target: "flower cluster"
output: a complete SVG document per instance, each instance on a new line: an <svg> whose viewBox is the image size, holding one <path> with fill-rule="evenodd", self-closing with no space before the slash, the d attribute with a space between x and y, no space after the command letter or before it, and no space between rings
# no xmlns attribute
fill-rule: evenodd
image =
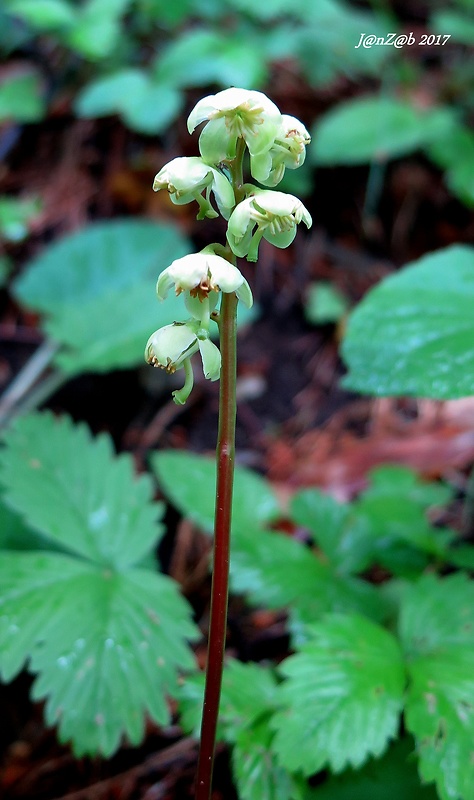
<svg viewBox="0 0 474 800"><path fill-rule="evenodd" d="M182 296L190 319L163 327L152 334L146 345L145 358L149 363L172 373L181 368L185 370L185 387L173 393L176 403L184 403L191 390L193 379L190 357L200 351L205 378L218 380L220 371L220 352L210 339L210 322L218 317L217 307L221 293L235 292L239 300L249 308L253 302L250 286L232 261L238 256L256 262L262 237L280 249L287 247L295 237L298 223L303 221L308 228L312 222L310 214L297 197L246 183L237 187L233 182L233 168L237 161L241 170L244 147L248 149L251 178L266 187L275 187L283 178L286 168L295 169L303 164L310 137L304 125L293 117L281 114L277 106L261 92L231 88L201 99L188 117L188 129L191 134L198 125L204 124L199 137L200 157L176 158L164 166L156 176L153 185L154 191L167 190L173 203L180 205L194 201L199 204L197 219L218 217L217 212L211 202L211 194L219 212L227 222L227 248L210 245L199 253L189 255L175 261L161 273L157 283L157 296L164 300L172 286ZM218 247L225 257L216 253Z"/></svg>

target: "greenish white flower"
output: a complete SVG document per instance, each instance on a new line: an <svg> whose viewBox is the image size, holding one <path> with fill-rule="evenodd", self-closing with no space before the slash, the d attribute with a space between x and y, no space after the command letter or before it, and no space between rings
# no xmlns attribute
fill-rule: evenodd
<svg viewBox="0 0 474 800"><path fill-rule="evenodd" d="M221 291L226 293L235 292L237 296L249 309L253 303L252 294L248 283L239 269L220 256L210 252L203 252L190 254L176 260L159 275L156 289L159 299L165 299L171 287L175 287L176 294L183 292L189 293L191 297L203 301L207 299L210 292L217 292ZM190 309L191 313L196 314Z"/></svg>
<svg viewBox="0 0 474 800"><path fill-rule="evenodd" d="M176 322L158 329L149 338L145 350L145 360L152 365L163 369L170 374L185 366L188 359L200 350L204 374L207 379L214 381L220 377L221 355L219 349L210 341L208 332L202 330L197 322L190 321L185 323Z"/></svg>
<svg viewBox="0 0 474 800"><path fill-rule="evenodd" d="M311 216L303 204L297 197L282 192L256 189L254 193L236 206L228 222L227 238L232 251L238 256L242 257L247 256L248 261L256 261L258 257L258 248L262 237L279 248L286 248L295 238L297 224L303 221L308 228L312 225Z"/></svg>
<svg viewBox="0 0 474 800"><path fill-rule="evenodd" d="M155 192L165 188L169 193L172 202L178 205L182 205L196 200L200 208L197 219L214 218L219 215L213 208L210 201L210 193L214 194L217 205L223 217L227 220L235 203L233 188L228 180L221 172L205 163L203 159L198 157L177 157L163 167L154 179L153 188Z"/></svg>
<svg viewBox="0 0 474 800"><path fill-rule="evenodd" d="M257 156L251 157L250 165L253 178L266 186L275 186L283 179L285 168L296 169L304 163L306 154L306 146L311 142L311 137L304 125L297 118L287 115L282 115L281 124L271 148L267 151Z"/></svg>
<svg viewBox="0 0 474 800"><path fill-rule="evenodd" d="M199 146L202 157L211 164L216 164L223 160L235 158L238 138L243 138L252 157L270 150L281 123L281 114L276 105L261 92L233 87L201 99L190 114L188 120L188 129L191 134L202 121L208 120L200 135Z"/></svg>

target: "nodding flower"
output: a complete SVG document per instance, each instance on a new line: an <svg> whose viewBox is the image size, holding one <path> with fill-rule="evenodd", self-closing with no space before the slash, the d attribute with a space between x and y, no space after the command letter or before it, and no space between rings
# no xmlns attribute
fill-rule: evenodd
<svg viewBox="0 0 474 800"><path fill-rule="evenodd" d="M164 369L168 374L172 374L182 367L185 371L185 383L182 389L173 392L173 398L177 404L184 404L193 387L193 374L190 357L199 351L201 356L204 375L207 380L215 381L219 379L221 366L221 355L217 346L210 341L208 332L202 329L197 321L191 320L184 323L176 322L158 329L149 337L145 350L145 360L153 366Z"/></svg>
<svg viewBox="0 0 474 800"><path fill-rule="evenodd" d="M250 164L251 173L254 179L267 186L275 186L283 179L285 168L296 169L304 163L306 155L306 146L311 142L311 137L304 125L297 118L287 115L282 115L280 128L270 149L264 153L257 156L251 157Z"/></svg>
<svg viewBox="0 0 474 800"><path fill-rule="evenodd" d="M252 194L240 203L234 210L228 222L227 239L232 250L237 256L242 257L246 256L248 261L256 261L258 257L258 248L262 237L279 248L286 248L295 238L298 223L303 221L308 228L313 224L311 216L301 201L294 196L281 192L255 189Z"/></svg>
<svg viewBox="0 0 474 800"><path fill-rule="evenodd" d="M272 146L281 123L281 113L275 104L261 92L233 87L201 99L190 114L188 120L188 129L191 134L201 122L207 121L200 135L199 146L202 157L210 163L216 164L227 159L233 159L236 154L237 139L243 138L252 156L265 152Z"/></svg>
<svg viewBox="0 0 474 800"><path fill-rule="evenodd" d="M201 252L187 255L172 262L172 264L161 273L157 282L157 294L160 299L164 299L173 285L177 294L183 292L202 301L206 300L211 292L217 292L221 291L225 293L235 292L238 298L249 308L253 305L253 297L248 283L238 268L219 255L208 251L212 248L206 248Z"/></svg>
<svg viewBox="0 0 474 800"><path fill-rule="evenodd" d="M172 203L182 205L196 200L199 205L199 212L196 219L213 218L219 216L210 203L210 196L213 192L219 210L224 218L228 219L232 209L235 205L234 191L229 181L220 171L205 163L203 159L198 157L177 157L163 167L154 179L153 188L155 192L165 188L169 193Z"/></svg>

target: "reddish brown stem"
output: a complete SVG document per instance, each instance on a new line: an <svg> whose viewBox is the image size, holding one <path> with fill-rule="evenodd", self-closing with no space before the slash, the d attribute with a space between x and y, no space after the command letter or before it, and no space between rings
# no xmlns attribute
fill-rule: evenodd
<svg viewBox="0 0 474 800"><path fill-rule="evenodd" d="M235 397L236 377L236 321L237 299L234 293L223 293L220 316L220 346L222 358L222 366L220 380L219 423L217 450L217 476L211 601L206 680L200 746L195 795L196 800L210 800L211 790L217 723L222 679L227 621L228 587L230 552L230 541L235 445L236 401Z"/></svg>

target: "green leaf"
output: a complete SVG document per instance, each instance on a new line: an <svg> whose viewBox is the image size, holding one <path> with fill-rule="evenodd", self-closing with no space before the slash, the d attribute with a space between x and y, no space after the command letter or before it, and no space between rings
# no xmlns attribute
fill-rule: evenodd
<svg viewBox="0 0 474 800"><path fill-rule="evenodd" d="M420 110L405 102L385 97L364 97L350 100L329 111L319 120L312 133L314 143L311 149L313 162L322 166L342 164L361 164L374 160L383 161L405 155L426 145L442 135L448 129L451 122L451 114L446 109Z"/></svg>
<svg viewBox="0 0 474 800"><path fill-rule="evenodd" d="M427 150L429 156L446 171L444 178L449 189L463 202L470 207L474 205L474 136L470 130L453 119L453 123L446 135L430 144Z"/></svg>
<svg viewBox="0 0 474 800"><path fill-rule="evenodd" d="M32 26L41 31L53 30L72 26L75 22L77 18L77 14L70 4L61 0L12 0L8 4L8 10Z"/></svg>
<svg viewBox="0 0 474 800"><path fill-rule="evenodd" d="M107 756L117 749L123 732L136 744L143 734L145 712L161 725L170 721L166 696L177 691L177 668L190 669L194 660L184 640L197 636L188 607L172 580L136 566L162 533L155 521L162 509L151 501L151 481L146 477L134 478L130 456L113 457L110 440L105 435L93 440L84 426L73 426L68 419L56 420L49 413L19 418L6 435L1 457L7 502L51 542L62 546L65 552L3 552L0 561L0 669L5 680L11 679L28 660L31 671L38 674L32 691L35 699L46 699L46 722L58 725L61 740L72 740L76 755L99 752Z"/></svg>
<svg viewBox="0 0 474 800"><path fill-rule="evenodd" d="M136 568L123 572L114 572L79 559L57 554L12 553L1 555L0 580L2 586L0 635L2 671L5 680L11 679L30 654L30 670L39 673L33 687L33 699L47 698L46 719L49 725L58 724L61 741L72 740L75 754L79 756L98 752L108 757L117 749L123 732L134 745L143 737L145 711L159 724L167 724L170 717L165 696L176 692L178 668L191 668L193 659L183 639L195 637L196 631L190 620L189 609L169 578Z"/></svg>
<svg viewBox="0 0 474 800"><path fill-rule="evenodd" d="M403 702L404 678L403 662L397 641L391 634L368 620L358 616L331 615L310 628L311 639L303 645L300 652L283 662L279 670L286 679L278 691L282 709L274 718L272 724L277 731L273 747L281 764L291 771L300 770L309 775L328 765L336 774L348 766L359 767L372 755L379 756L386 748L389 740L396 736Z"/></svg>
<svg viewBox="0 0 474 800"><path fill-rule="evenodd" d="M182 106L182 95L172 86L154 81L141 69L128 68L116 72L108 76L94 79L79 94L75 104L76 113L81 117L92 118L119 113L126 124L132 129L144 134L155 135L165 130L176 117Z"/></svg>
<svg viewBox="0 0 474 800"><path fill-rule="evenodd" d="M33 531L25 525L20 516L16 514L2 502L0 502L0 550L28 550L43 549L47 544L46 540L40 535Z"/></svg>
<svg viewBox="0 0 474 800"><path fill-rule="evenodd" d="M406 705L406 726L416 739L422 779L429 782L435 781L441 800L456 798L467 800L471 797L474 780L474 764L472 758L472 745L474 733L474 584L464 574L456 574L440 580L432 576L424 576L403 598L400 625L400 634L408 659L410 682Z"/></svg>
<svg viewBox="0 0 474 800"><path fill-rule="evenodd" d="M301 792L293 777L279 764L273 748L272 741L273 737L267 722L264 721L242 729L237 738L232 754L233 773L237 786L239 800L300 800Z"/></svg>
<svg viewBox="0 0 474 800"><path fill-rule="evenodd" d="M349 368L349 374L344 380L344 385L352 389L380 396L391 395L411 395L441 399L457 398L474 394L474 323L471 311L474 292L474 249L466 246L453 246L426 256L386 279L368 294L350 317L342 350L344 358Z"/></svg>
<svg viewBox="0 0 474 800"><path fill-rule="evenodd" d="M274 532L269 532L249 527L246 532L240 531L234 539L231 560L231 584L234 592L245 594L252 604L278 609L289 606L295 621L298 625L312 622L327 611L356 611L381 620L386 612L386 606L374 587L356 578L337 574L331 566L320 561L314 552L290 537Z"/></svg>
<svg viewBox="0 0 474 800"><path fill-rule="evenodd" d="M24 239L28 234L28 228L29 224L38 214L41 209L41 201L37 198L25 198L21 199L5 196L0 196L0 237L11 242L18 242Z"/></svg>
<svg viewBox="0 0 474 800"><path fill-rule="evenodd" d="M132 0L88 0L81 8L77 20L67 35L67 44L82 55L91 60L99 60L108 56L118 44L121 33L120 20Z"/></svg>
<svg viewBox="0 0 474 800"><path fill-rule="evenodd" d="M370 487L352 505L342 505L329 496L316 489L303 490L295 494L290 505L290 515L293 521L309 530L335 570L341 574L360 572L375 564L385 567L397 575L412 577L419 575L427 563L426 553L443 558L447 557L447 546L453 537L453 532L432 527L425 514L427 507L446 504L453 494L450 488L444 485L420 481L412 470L399 466L384 466L372 471Z"/></svg>
<svg viewBox="0 0 474 800"><path fill-rule="evenodd" d="M358 517L364 519L369 529L376 550L380 553L382 564L389 566L385 557L390 557L391 543L401 541L415 548L440 558L445 558L448 546L455 534L448 529L434 528L424 513L429 506L447 502L453 494L448 487L425 483L417 479L414 472L406 468L398 466L385 466L371 472L372 484L355 503L354 510ZM382 536L386 541L382 545Z"/></svg>
<svg viewBox="0 0 474 800"><path fill-rule="evenodd" d="M474 23L471 16L450 10L438 10L433 13L430 22L430 26L432 30L439 34L450 34L453 40L469 46L474 44ZM472 4L470 10L472 13Z"/></svg>
<svg viewBox="0 0 474 800"><path fill-rule="evenodd" d="M238 33L230 37L226 34L205 29L201 29L184 33L181 37L170 44L156 63L155 74L158 81L182 88L193 86L207 86L215 83L220 86L241 85L250 88L260 86L265 80L267 71L261 51L253 47L248 34L241 37Z"/></svg>
<svg viewBox="0 0 474 800"><path fill-rule="evenodd" d="M215 461L204 457L178 451L162 451L152 456L152 466L158 478L160 485L168 499L177 507L182 514L190 518L205 531L209 533L213 531L214 518L216 474ZM232 526L235 533L239 535L259 524L270 522L278 516L279 510L276 498L268 483L254 472L242 467L236 467L233 496L233 513Z"/></svg>
<svg viewBox="0 0 474 800"><path fill-rule="evenodd" d="M320 281L322 282L314 282L310 285L304 311L306 320L311 323L317 325L321 325L338 322L346 313L348 309L348 300L338 289L328 282Z"/></svg>
<svg viewBox="0 0 474 800"><path fill-rule="evenodd" d="M431 800L437 800L437 796L432 786L425 786L420 783L413 757L413 742L406 737L393 744L388 751L382 758L370 761L359 771L349 770L340 775L332 776L316 789L310 789L304 796L304 800L382 800Z"/></svg>
<svg viewBox="0 0 474 800"><path fill-rule="evenodd" d="M317 3L297 3L295 7L300 9L300 18L303 22L294 51L309 81L317 86L327 84L338 75L345 74L352 79L359 74L377 75L382 65L390 56L390 48L378 47L369 50L356 46L360 39L361 32L366 31L378 36L384 36L387 29L376 15L357 10L353 6L338 0L318 0Z"/></svg>
<svg viewBox="0 0 474 800"><path fill-rule="evenodd" d="M367 534L367 528L366 524L361 525L349 506L340 503L330 496L316 489L307 489L298 492L293 496L290 506L290 517L295 523L308 529L314 536L315 540L336 570L341 573L353 573L362 571L369 566L374 548L371 538Z"/></svg>
<svg viewBox="0 0 474 800"><path fill-rule="evenodd" d="M41 120L45 113L45 104L43 99L38 76L32 73L14 75L6 78L0 85L0 121L12 121L23 123L32 123Z"/></svg>
<svg viewBox="0 0 474 800"><path fill-rule="evenodd" d="M156 519L162 512L162 505L151 504L152 488L149 476L134 477L133 461L129 455L114 456L110 438L104 435L93 440L85 425L74 426L69 418L55 419L52 414L44 413L21 418L5 435L6 448L0 451L0 468L5 491L5 501L24 517L28 525L61 546L97 563L104 564L119 570L139 561L151 548L161 530L156 527Z"/></svg>
<svg viewBox="0 0 474 800"><path fill-rule="evenodd" d="M182 304L173 296L160 305L153 291L158 274L173 260L189 252L190 246L174 226L135 220L120 220L91 225L82 231L68 236L49 247L29 264L24 272L14 283L14 295L25 306L47 314L47 328L51 336L65 346L56 359L62 369L71 374L87 369L101 371L143 363L144 344L153 330L182 317Z"/></svg>
<svg viewBox="0 0 474 800"><path fill-rule="evenodd" d="M267 716L273 710L277 683L273 671L255 663L242 663L234 659L229 659L225 664L220 705L219 722L219 738L233 743L243 728L252 727L259 718ZM182 727L198 737L201 724L205 677L203 673L187 675L181 682L179 693L179 704Z"/></svg>

